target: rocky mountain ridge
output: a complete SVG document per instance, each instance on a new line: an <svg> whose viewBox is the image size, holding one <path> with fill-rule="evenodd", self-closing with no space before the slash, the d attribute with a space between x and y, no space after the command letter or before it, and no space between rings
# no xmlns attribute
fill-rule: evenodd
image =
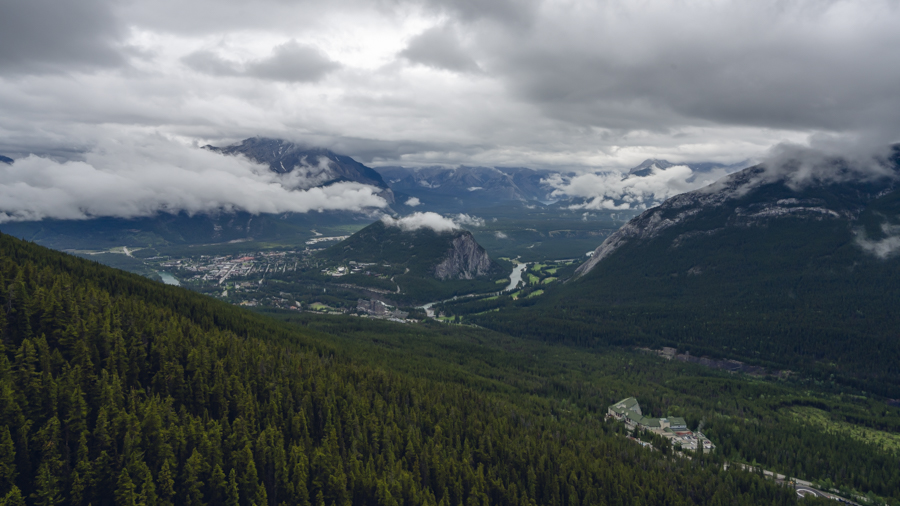
<svg viewBox="0 0 900 506"><path fill-rule="evenodd" d="M337 154L325 148L311 148L280 139L254 137L243 140L239 143L223 147L204 146L205 149L225 155L242 156L261 164L267 165L271 171L290 176L286 179L297 189L306 189L318 186L324 186L345 181L356 182L380 188L379 195L390 203L394 203L394 194L377 171L360 163L348 156Z"/></svg>
<svg viewBox="0 0 900 506"><path fill-rule="evenodd" d="M485 204L485 198L492 202L548 200L553 188L544 180L555 172L534 170L526 168L486 167L472 167L468 166L448 167L439 166L416 168L385 166L377 169L394 191L404 193L418 198L426 202L445 200L449 198L458 200L459 205L464 206L469 203L478 203Z"/></svg>
<svg viewBox="0 0 900 506"><path fill-rule="evenodd" d="M885 163L892 165L893 177L889 172L875 178L856 182L828 180L797 185L788 174L780 174L761 164L730 175L707 187L675 196L635 217L596 248L589 259L575 272L579 276L585 275L600 263L628 243L654 239L672 229L680 231L671 241L670 247L678 247L693 238L713 235L734 227L762 227L772 220L792 218L814 220L844 220L858 236L859 245L864 249L878 249L878 244L871 241L893 241L892 217L883 216L876 230L865 230L858 222L871 203L895 191L900 180L896 155L900 150L895 149L895 158ZM709 219L713 213L717 219Z"/></svg>

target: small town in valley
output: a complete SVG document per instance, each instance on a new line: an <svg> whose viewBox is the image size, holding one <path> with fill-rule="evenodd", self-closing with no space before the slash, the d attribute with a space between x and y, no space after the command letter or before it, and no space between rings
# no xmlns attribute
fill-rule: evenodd
<svg viewBox="0 0 900 506"><path fill-rule="evenodd" d="M609 406L607 416L625 423L626 427L631 430L639 429L663 436L669 440L674 447L682 450L697 451L699 447L705 454L715 450L715 445L698 430L694 431L689 430L685 421L682 417L652 418L644 416L638 401L633 397L629 397Z"/></svg>

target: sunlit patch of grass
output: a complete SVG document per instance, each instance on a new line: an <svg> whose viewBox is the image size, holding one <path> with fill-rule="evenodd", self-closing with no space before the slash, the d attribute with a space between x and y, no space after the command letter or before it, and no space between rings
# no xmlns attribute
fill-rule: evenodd
<svg viewBox="0 0 900 506"><path fill-rule="evenodd" d="M827 432L847 434L855 439L876 445L888 451L900 451L900 434L891 433L832 419L826 411L811 407L793 407L787 411L796 419L802 422L820 427Z"/></svg>

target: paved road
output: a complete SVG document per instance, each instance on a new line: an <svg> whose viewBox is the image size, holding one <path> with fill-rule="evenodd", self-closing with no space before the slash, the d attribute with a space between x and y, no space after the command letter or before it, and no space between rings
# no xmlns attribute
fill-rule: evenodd
<svg viewBox="0 0 900 506"><path fill-rule="evenodd" d="M822 491L812 487L812 483L803 480L795 479L791 479L790 482L795 488L798 496L805 496L807 495L835 500L845 504L850 504L856 506L860 506L859 504L827 492ZM779 483L783 483L786 478L783 474L774 473L771 471L763 470L763 474L768 477L772 478ZM751 472L755 472L757 468L743 464L736 463L735 465ZM728 464L725 464L725 469L728 469Z"/></svg>
<svg viewBox="0 0 900 506"><path fill-rule="evenodd" d="M798 496L803 496L810 495L816 497L823 497L830 498L830 496L824 493L813 488L807 487L799 484L795 486Z"/></svg>

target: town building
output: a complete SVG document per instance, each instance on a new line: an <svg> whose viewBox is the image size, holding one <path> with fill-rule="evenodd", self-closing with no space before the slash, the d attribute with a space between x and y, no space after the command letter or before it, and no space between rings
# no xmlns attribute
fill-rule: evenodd
<svg viewBox="0 0 900 506"><path fill-rule="evenodd" d="M638 401L633 397L629 397L609 406L607 416L623 422L631 430L639 429L649 431L667 438L674 446L682 449L695 451L702 447L704 454L715 449L715 445L699 431L695 432L688 429L685 419L681 417L653 418L644 416Z"/></svg>
<svg viewBox="0 0 900 506"><path fill-rule="evenodd" d="M391 306L387 305L382 301L375 299L372 300L358 299L357 311L362 311L373 316L387 318L391 318L399 320L405 320L409 313L396 309L391 310Z"/></svg>

